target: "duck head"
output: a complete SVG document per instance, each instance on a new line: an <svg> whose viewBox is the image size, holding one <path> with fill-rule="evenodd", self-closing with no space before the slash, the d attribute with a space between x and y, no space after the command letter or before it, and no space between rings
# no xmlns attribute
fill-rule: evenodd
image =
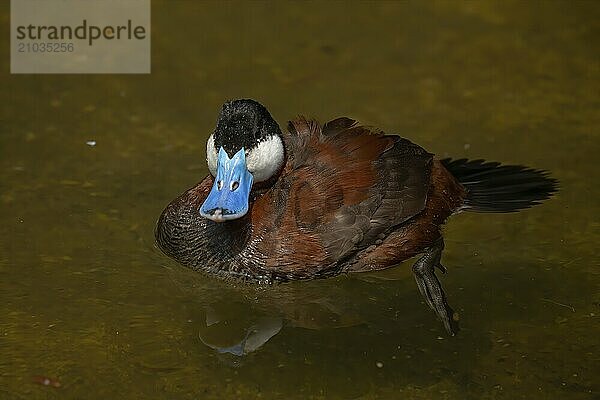
<svg viewBox="0 0 600 400"><path fill-rule="evenodd" d="M221 222L241 218L248 212L251 193L253 187L269 181L281 171L285 160L285 151L280 128L265 107L256 101L248 99L241 99L225 103L220 112L215 130L210 136L207 142L207 163L214 180L211 191L200 208L201 216L216 222Z"/></svg>

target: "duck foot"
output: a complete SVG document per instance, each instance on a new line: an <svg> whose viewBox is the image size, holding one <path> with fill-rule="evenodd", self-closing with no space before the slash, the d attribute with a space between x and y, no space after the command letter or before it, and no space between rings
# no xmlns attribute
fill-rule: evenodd
<svg viewBox="0 0 600 400"><path fill-rule="evenodd" d="M435 274L435 267L439 268L442 273L446 273L446 268L440 264L441 255L444 247L443 238L440 237L433 245L426 250L424 255L416 261L412 268L419 289L427 304L436 314L443 323L445 328L449 335L453 336L459 331L458 320L458 316L447 303L444 291L438 279Z"/></svg>

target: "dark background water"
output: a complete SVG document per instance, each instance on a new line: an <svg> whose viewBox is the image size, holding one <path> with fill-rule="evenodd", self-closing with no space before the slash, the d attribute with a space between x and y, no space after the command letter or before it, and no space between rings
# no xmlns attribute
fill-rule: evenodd
<svg viewBox="0 0 600 400"><path fill-rule="evenodd" d="M266 3L154 1L152 12L152 75L9 75L9 2L0 4L1 52L5 55L0 74L0 398L167 398L171 399L240 398L588 399L598 397L600 292L598 198L600 9L597 2L536 2ZM549 169L561 182L561 193L543 205L515 215L459 215L447 223L444 262L450 272L442 278L451 303L461 314L462 332L450 339L419 296L408 263L376 275L348 276L265 289L227 285L184 269L158 252L153 243L154 223L166 203L207 174L204 147L223 100L250 96L264 103L281 124L301 113L325 121L343 114L407 137L440 156L483 158ZM256 336L258 350L240 358L215 351L238 344L253 328ZM35 384L34 375L54 377L63 385L58 389Z"/></svg>

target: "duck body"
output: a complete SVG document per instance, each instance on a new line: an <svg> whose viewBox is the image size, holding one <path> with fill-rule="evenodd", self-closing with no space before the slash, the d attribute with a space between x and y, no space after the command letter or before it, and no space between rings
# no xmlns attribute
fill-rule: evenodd
<svg viewBox="0 0 600 400"><path fill-rule="evenodd" d="M158 245L169 255L184 265L216 275L269 282L328 277L344 272L377 270L389 267L415 255L439 236L439 229L445 218L461 206L465 191L434 157L418 146L397 136L386 136L357 125L350 119L340 118L321 127L317 122L300 119L291 122L289 132L283 137L289 154L284 168L274 185L257 197L247 215L238 220L218 223L201 217L198 211L213 185L214 178L210 175L171 203L160 217L157 233Z"/></svg>
<svg viewBox="0 0 600 400"><path fill-rule="evenodd" d="M299 118L290 122L286 133L278 132L285 150L280 168L269 177L255 184L249 195L247 213L226 222L209 211L200 212L210 195L222 182L216 182L213 173L172 201L160 216L156 231L157 243L164 252L185 266L219 277L241 279L267 283L330 277L341 273L372 271L388 268L416 255L423 254L413 268L421 293L452 335L457 331L457 324L434 271L441 268L440 259L443 246L441 226L450 215L460 210L507 212L529 207L546 198L555 190L555 183L542 172L523 167L462 160L440 160L409 140L359 125L350 118L339 118L322 125L315 121ZM216 128L231 131L231 121ZM209 166L213 144L209 138ZM233 154L238 148L232 148L227 154ZM257 103L258 114L264 112Z"/></svg>

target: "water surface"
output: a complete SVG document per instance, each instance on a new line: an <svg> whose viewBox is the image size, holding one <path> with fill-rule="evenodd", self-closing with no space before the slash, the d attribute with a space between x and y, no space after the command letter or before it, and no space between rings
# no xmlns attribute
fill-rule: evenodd
<svg viewBox="0 0 600 400"><path fill-rule="evenodd" d="M7 59L0 66L0 399L117 398L221 399L238 398L590 399L599 396L600 271L597 254L599 235L599 59L600 9L595 2L493 2L311 3L153 2L152 75L9 75ZM172 198L207 175L203 149L223 100L248 96L265 103L281 124L301 113L325 121L344 114L407 137L440 156L483 158L549 169L561 182L561 193L545 204L515 215L464 214L451 219L445 228L446 248L443 260L450 272L442 278L451 305L460 312L462 332L451 339L423 302L406 263L386 272L264 288L225 284L187 270L162 255L154 246L153 229L160 211ZM9 2L1 3L2 53L8 54ZM57 378L60 389L36 384L34 376Z"/></svg>

